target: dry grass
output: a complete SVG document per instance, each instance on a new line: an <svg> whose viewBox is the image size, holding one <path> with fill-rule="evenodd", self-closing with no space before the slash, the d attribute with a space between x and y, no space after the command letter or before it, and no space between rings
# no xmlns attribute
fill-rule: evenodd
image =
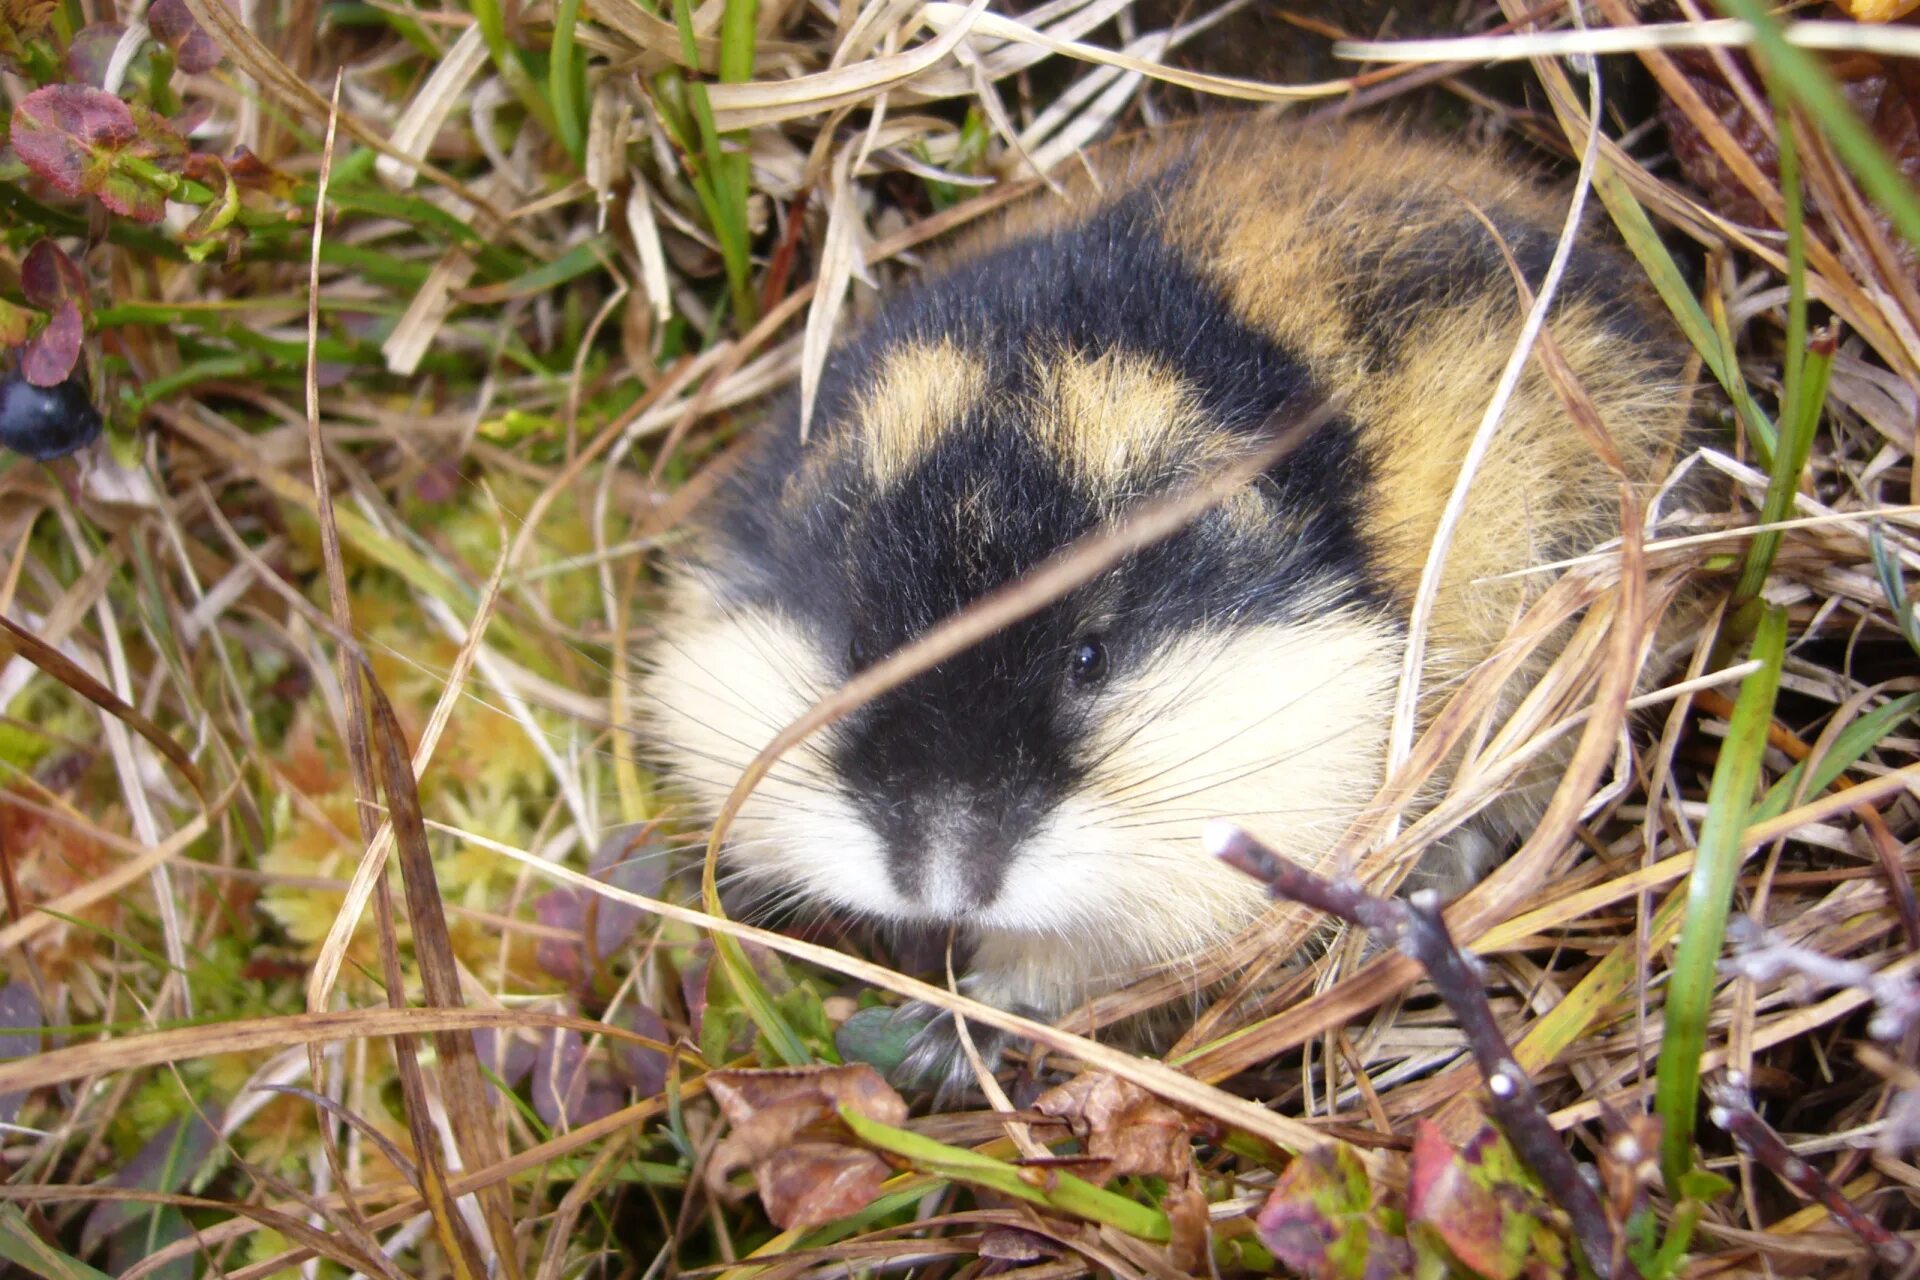
<svg viewBox="0 0 1920 1280"><path fill-rule="evenodd" d="M751 1254L784 1275L909 1264L971 1277L981 1247L1047 1238L1021 1275L1170 1274L1156 1183L1134 1179L1108 1199L976 1195L999 1175L863 1129L904 1168L875 1205L826 1229L782 1232L702 1181L721 1131L705 1090L709 1067L812 1062L869 989L943 1003L1287 1151L1351 1144L1376 1180L1398 1184L1416 1118L1461 1141L1481 1124L1480 1073L1413 962L1343 941L1303 968L1282 967L1320 922L1292 911L1190 970L1151 976L1047 1029L893 972L851 937L789 938L690 908L704 834L675 828L630 744L633 651L654 600L650 562L711 484L743 422L772 390L812 375L828 340L927 245L1033 187L1111 129L1153 120L1169 86L1293 114L1416 102L1586 176L1697 344L1711 442L1676 469L1720 478L1707 511L1669 494L1625 540L1563 565L1497 660L1462 683L1423 737L1401 739L1393 776L1344 853L1362 877L1390 880L1559 738L1579 743L1549 813L1515 858L1448 912L1453 931L1482 957L1495 1015L1578 1154L1602 1151L1625 1117L1693 1115L1699 1074L1661 1046L1699 1042L1701 1070L1743 1072L1786 1142L1873 1217L1908 1229L1920 1172L1892 1138L1917 1060L1914 1028L1865 1046L1872 995L1720 973L1721 937L1681 906L1715 888L1783 940L1897 980L1915 969L1920 782L1914 606L1888 594L1920 576L1920 308L1907 208L1793 54L1810 46L1904 54L1912 31L1813 24L1772 45L1770 92L1793 105L1807 219L1701 92L1676 50L1753 36L1723 23L1639 28L1630 5L1604 0L1585 34L1555 5L1468 13L1473 43L1373 48L1348 78L1275 85L1186 66L1180 50L1245 5L1136 8L1134 0L1053 0L1016 19L980 4L722 0L658 10L628 1L186 4L227 59L190 76L134 61L127 89L206 105L194 149L225 157L242 145L276 169L209 258L177 219L152 230L0 173L0 293L39 233L58 234L92 288L91 358L109 390L109 439L78 462L0 467L0 885L5 890L0 1255L43 1275L620 1275L726 1271ZM1656 1235L1697 1216L1686 1274L1866 1275L1865 1247L1707 1129L1668 1157L1669 1186L1696 1158L1734 1180L1729 1194L1653 1194ZM1769 222L1740 223L1676 176L1642 94L1600 106L1551 54L1575 48L1635 61ZM1215 1234L1236 1241L1286 1161L1259 1143L1215 1135L1199 1148ZM1224 982L1164 1061L1136 1059L1083 1037ZM1664 688L1633 683L1660 616L1689 580L1707 583L1716 625L1694 628ZM981 1115L915 1122L927 1138L1005 1159L1043 1135ZM1499 685L1570 618L1575 638L1511 717L1488 719ZM1108 544L992 607L1014 610L1094 564ZM1466 761L1432 808L1404 812L1441 759ZM1837 348L1807 347L1809 308L1839 321ZM1374 34L1302 15L1301 42ZM929 647L872 674L875 688L936 657ZM1526 79L1482 74L1481 60L1531 58ZM1778 137L1772 106L1749 89L1753 128ZM1558 43L1499 43L1538 19ZM681 878L661 882L662 855L682 836ZM1700 272L1677 272L1651 228Z"/></svg>

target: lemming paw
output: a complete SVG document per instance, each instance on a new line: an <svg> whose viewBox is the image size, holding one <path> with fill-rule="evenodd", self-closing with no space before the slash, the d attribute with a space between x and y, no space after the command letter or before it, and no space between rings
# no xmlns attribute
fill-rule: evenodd
<svg viewBox="0 0 1920 1280"><path fill-rule="evenodd" d="M890 1078L899 1089L932 1089L936 1109L946 1108L978 1088L975 1070L964 1048L954 1014L916 1000L899 1007L893 1016L903 1021L922 1024ZM994 1071L1016 1036L970 1020L966 1029L987 1071ZM1022 1010L1023 1016L1038 1017L1037 1013Z"/></svg>

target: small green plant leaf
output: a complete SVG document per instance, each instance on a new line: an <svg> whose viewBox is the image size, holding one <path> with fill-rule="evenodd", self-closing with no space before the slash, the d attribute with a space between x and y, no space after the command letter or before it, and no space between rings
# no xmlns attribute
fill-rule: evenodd
<svg viewBox="0 0 1920 1280"><path fill-rule="evenodd" d="M1700 1057L1703 1050L1734 883L1742 858L1741 836L1752 808L1785 653L1787 622L1784 610L1769 606L1761 617L1750 652L1761 666L1743 681L1709 789L1708 812L1700 831L1697 858L1688 886L1686 914L1671 974L1657 1074L1656 1107L1662 1122L1662 1165L1668 1187L1677 1194L1684 1176L1695 1167L1693 1145L1697 1114Z"/></svg>
<svg viewBox="0 0 1920 1280"><path fill-rule="evenodd" d="M925 1023L908 1019L892 1007L877 1006L858 1010L847 1018L835 1032L834 1043L842 1060L851 1063L867 1063L891 1078L904 1059L912 1040L924 1029Z"/></svg>
<svg viewBox="0 0 1920 1280"><path fill-rule="evenodd" d="M214 199L204 206L182 234L188 241L202 241L214 238L231 225L239 211L239 189L226 165L216 157L196 154L188 157L185 167L185 175L205 186L214 194Z"/></svg>

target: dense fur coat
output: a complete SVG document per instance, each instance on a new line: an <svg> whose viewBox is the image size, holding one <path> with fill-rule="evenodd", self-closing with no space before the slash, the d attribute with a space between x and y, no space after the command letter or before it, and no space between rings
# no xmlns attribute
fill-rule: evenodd
<svg viewBox="0 0 1920 1280"><path fill-rule="evenodd" d="M1342 413L1297 451L1180 534L872 703L788 754L738 815L726 855L731 872L772 895L892 920L959 924L972 941L972 993L1054 1015L1150 966L1201 950L1246 924L1263 902L1257 887L1202 853L1204 820L1228 815L1309 864L1337 839L1379 783L1406 617L1440 514L1522 322L1515 284L1484 213L1534 287L1543 278L1566 206L1503 161L1363 127L1325 133L1251 122L1203 125L1097 154L1074 192L1029 200L919 284L900 291L828 358L810 438L800 441L795 408L775 413L709 513L700 542L680 571L648 684L649 730L675 785L709 817L752 757L782 726L853 673L1142 501L1215 472L1312 400L1338 395ZM1441 689L1489 653L1539 580L1496 576L1587 548L1617 534L1618 484L1573 428L1537 363L1522 381L1472 491L1433 617L1426 686ZM1682 433L1681 348L1626 257L1590 244L1573 257L1552 322L1553 337L1599 409L1637 484L1657 483Z"/></svg>

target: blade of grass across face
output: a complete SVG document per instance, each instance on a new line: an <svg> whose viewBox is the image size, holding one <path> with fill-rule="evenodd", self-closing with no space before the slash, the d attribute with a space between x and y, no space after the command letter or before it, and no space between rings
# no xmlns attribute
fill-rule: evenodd
<svg viewBox="0 0 1920 1280"><path fill-rule="evenodd" d="M576 54L575 36L580 10L580 0L560 0L555 8L553 37L549 52L548 93L557 137L577 163L584 163L585 149L584 105L587 100L584 59Z"/></svg>
<svg viewBox="0 0 1920 1280"><path fill-rule="evenodd" d="M1701 828L1696 862L1689 883L1686 913L1669 983L1656 1088L1656 1108L1662 1120L1662 1167L1670 1192L1678 1197L1684 1176L1693 1168L1693 1141L1698 1103L1699 1069L1734 882L1741 860L1742 834L1747 826L1781 675L1787 630L1785 611L1771 606L1761 615L1751 655L1763 665L1743 682L1710 785L1707 816Z"/></svg>

